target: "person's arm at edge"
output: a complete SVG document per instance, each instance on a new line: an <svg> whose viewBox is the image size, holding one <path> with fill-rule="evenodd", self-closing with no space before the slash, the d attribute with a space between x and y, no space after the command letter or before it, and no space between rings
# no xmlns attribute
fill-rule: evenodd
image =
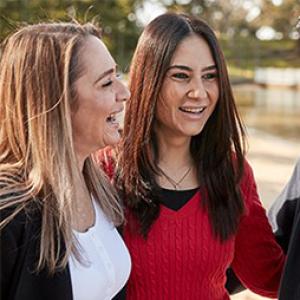
<svg viewBox="0 0 300 300"><path fill-rule="evenodd" d="M298 160L291 177L289 181L279 196L276 200L272 205L268 213L269 220L271 224L277 240L280 245L286 254L288 247L293 227L294 220L296 208L297 203L300 201L300 160Z"/></svg>
<svg viewBox="0 0 300 300"><path fill-rule="evenodd" d="M244 285L254 292L263 296L277 298L281 275L285 260L285 256L276 241L272 232L272 229L268 221L265 210L260 202L252 170L248 163L245 161L245 174L241 185L242 193L245 199L246 211L240 222L239 228L236 236L235 245L235 255L232 266L235 273Z"/></svg>

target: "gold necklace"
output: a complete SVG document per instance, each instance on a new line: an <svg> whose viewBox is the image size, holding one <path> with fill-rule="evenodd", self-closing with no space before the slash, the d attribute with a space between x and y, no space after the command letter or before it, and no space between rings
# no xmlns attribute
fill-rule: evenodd
<svg viewBox="0 0 300 300"><path fill-rule="evenodd" d="M162 173L162 174L168 182L172 185L175 190L178 190L178 188L182 182L187 176L190 172L192 168L192 166L190 166L180 179L177 181L172 178L165 173L160 167L160 169Z"/></svg>

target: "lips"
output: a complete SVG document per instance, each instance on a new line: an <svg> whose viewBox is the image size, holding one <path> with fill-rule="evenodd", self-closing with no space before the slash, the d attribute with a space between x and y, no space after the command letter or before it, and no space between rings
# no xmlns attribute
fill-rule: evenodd
<svg viewBox="0 0 300 300"><path fill-rule="evenodd" d="M200 114L207 108L205 107L179 107L179 110L186 113L195 114Z"/></svg>

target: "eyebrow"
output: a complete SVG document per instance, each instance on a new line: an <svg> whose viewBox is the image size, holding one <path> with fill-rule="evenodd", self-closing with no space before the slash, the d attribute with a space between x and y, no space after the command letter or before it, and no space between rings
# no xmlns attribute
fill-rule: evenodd
<svg viewBox="0 0 300 300"><path fill-rule="evenodd" d="M115 66L115 67L108 70L107 70L100 75L95 81L94 84L95 84L108 75L112 74L113 73L114 73L117 68L117 66Z"/></svg>
<svg viewBox="0 0 300 300"><path fill-rule="evenodd" d="M170 69L177 68L183 70L189 71L193 71L192 68L188 67L190 66L182 65L174 65L170 66L167 70L168 72ZM210 65L202 69L202 71L206 71L213 70L217 69L216 65Z"/></svg>

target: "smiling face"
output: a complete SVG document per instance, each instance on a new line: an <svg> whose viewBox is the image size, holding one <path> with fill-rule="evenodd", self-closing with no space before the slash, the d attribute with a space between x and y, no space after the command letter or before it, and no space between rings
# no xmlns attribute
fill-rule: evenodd
<svg viewBox="0 0 300 300"><path fill-rule="evenodd" d="M214 110L219 96L218 79L216 66L207 42L202 38L195 35L191 35L183 40L178 46L171 60L171 62L165 77L163 83L156 106L156 120L155 129L157 134L164 136L185 137L190 138L200 133Z"/></svg>
<svg viewBox="0 0 300 300"><path fill-rule="evenodd" d="M120 141L119 127L119 123L116 118L116 115L121 113L124 107L123 103L129 96L129 91L118 78L116 71L116 64L102 41L94 36L90 36L86 40L80 55L79 62L82 66L83 70L82 74L75 83L75 89L77 96L76 107L72 114L72 125L75 150L78 156L83 159L97 150L109 145L115 145Z"/></svg>

